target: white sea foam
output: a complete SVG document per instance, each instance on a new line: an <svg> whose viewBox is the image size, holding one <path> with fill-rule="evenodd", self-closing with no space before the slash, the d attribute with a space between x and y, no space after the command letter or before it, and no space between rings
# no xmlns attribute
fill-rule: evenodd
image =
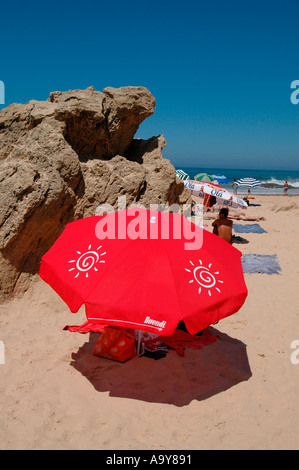
<svg viewBox="0 0 299 470"><path fill-rule="evenodd" d="M274 184L283 187L284 184L286 180L281 180L273 177L270 179L260 181L263 183L261 184ZM289 185L295 188L299 188L299 181L298 179L292 180L293 179L289 179L287 180Z"/></svg>
<svg viewBox="0 0 299 470"><path fill-rule="evenodd" d="M282 187L283 189L283 186L286 180L281 180L271 177L273 178L261 181L262 184L276 184ZM288 179L288 184L294 188L299 188L299 180L295 179L297 180Z"/></svg>

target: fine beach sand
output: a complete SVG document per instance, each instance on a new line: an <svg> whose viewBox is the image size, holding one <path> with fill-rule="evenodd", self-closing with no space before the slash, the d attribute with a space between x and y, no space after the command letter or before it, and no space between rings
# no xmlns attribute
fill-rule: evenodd
<svg viewBox="0 0 299 470"><path fill-rule="evenodd" d="M5 364L0 364L0 449L115 449L124 450L271 449L299 449L299 365L291 363L291 343L299 338L299 244L299 196L257 196L251 201L262 206L248 207L247 214L265 216L267 220L258 222L268 233L238 233L249 243L233 245L243 253L277 254L282 274L244 274L249 293L247 300L239 312L213 326L209 331L219 336L218 340L200 350L186 349L183 358L171 349L164 359L135 358L123 364L92 356L92 345L97 335L62 331L66 324L82 324L85 320L84 307L76 314L71 314L66 305L51 288L36 276L25 294L0 305L0 340L5 344ZM211 221L207 220L208 228L211 232Z"/></svg>

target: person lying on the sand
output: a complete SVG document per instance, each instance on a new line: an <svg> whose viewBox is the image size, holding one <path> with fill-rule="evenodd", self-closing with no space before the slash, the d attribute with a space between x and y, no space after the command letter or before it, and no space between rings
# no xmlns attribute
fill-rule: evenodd
<svg viewBox="0 0 299 470"><path fill-rule="evenodd" d="M232 243L232 228L233 224L232 221L227 218L228 216L228 209L226 208L222 208L219 212L219 218L215 220L212 224L213 228L213 233L217 235L221 238L230 243Z"/></svg>
<svg viewBox="0 0 299 470"><path fill-rule="evenodd" d="M235 213L229 213L229 218L240 220L249 221L262 221L266 220L266 218L262 216L261 217L257 216L248 216L242 213L237 212Z"/></svg>

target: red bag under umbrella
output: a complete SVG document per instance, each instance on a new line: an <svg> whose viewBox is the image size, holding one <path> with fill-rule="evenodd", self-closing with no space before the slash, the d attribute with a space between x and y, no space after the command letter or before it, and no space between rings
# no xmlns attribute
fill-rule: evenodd
<svg viewBox="0 0 299 470"><path fill-rule="evenodd" d="M107 326L101 334L101 335L94 345L94 349L93 353L94 355L122 362L126 361L137 355L135 339L126 329L121 327Z"/></svg>

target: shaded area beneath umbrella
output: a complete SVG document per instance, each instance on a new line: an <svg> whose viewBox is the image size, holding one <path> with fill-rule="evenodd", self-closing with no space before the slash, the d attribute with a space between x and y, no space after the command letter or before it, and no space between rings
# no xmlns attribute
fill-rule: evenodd
<svg viewBox="0 0 299 470"><path fill-rule="evenodd" d="M240 341L220 332L214 328L210 327L210 333L218 337L217 341L200 349L186 349L183 358L171 349L164 358L157 360L146 357L136 357L124 363L120 363L94 356L93 352L94 344L99 337L98 333L90 333L89 341L79 348L78 353L73 353L71 365L90 381L94 388L100 392L109 392L110 396L128 398L150 402L172 404L178 406L188 405L192 400L200 401L222 392L241 382L249 379L252 375L247 356L246 345Z"/></svg>

